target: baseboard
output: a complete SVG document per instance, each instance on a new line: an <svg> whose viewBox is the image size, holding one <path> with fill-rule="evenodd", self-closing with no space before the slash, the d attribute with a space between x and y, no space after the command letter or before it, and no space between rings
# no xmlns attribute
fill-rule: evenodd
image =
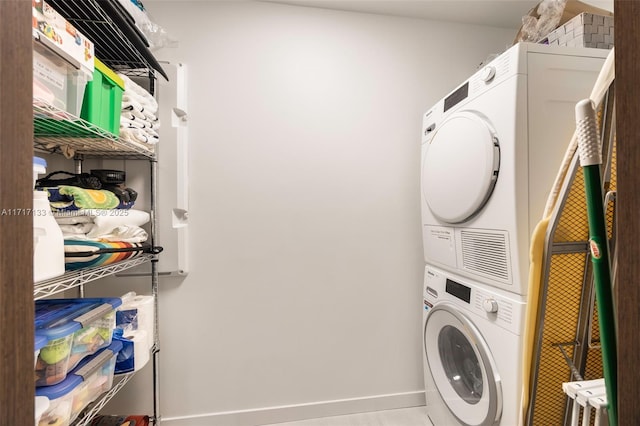
<svg viewBox="0 0 640 426"><path fill-rule="evenodd" d="M402 393L381 395L357 398L315 402L302 404L212 413L190 416L162 417L161 426L253 426L323 417L411 407L425 405L424 391Z"/></svg>

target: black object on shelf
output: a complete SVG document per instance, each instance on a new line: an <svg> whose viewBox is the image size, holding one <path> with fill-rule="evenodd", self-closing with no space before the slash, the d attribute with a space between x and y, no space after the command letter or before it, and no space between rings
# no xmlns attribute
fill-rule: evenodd
<svg viewBox="0 0 640 426"><path fill-rule="evenodd" d="M123 10L116 0L46 0L49 4L95 44L95 56L108 66L115 71L150 69L157 71L168 81L167 75L148 47L147 41L135 26L129 14L122 14Z"/></svg>
<svg viewBox="0 0 640 426"><path fill-rule="evenodd" d="M146 37L135 24L135 20L133 17L120 2L116 0L111 3L113 7L117 9L118 11L123 17L127 22L131 28L135 31L137 35L143 42L146 47L150 46L148 41Z"/></svg>

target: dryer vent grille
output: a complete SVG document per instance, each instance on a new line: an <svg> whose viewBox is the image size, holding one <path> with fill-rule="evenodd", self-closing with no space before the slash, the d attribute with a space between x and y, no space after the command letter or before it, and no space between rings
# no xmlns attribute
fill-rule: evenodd
<svg viewBox="0 0 640 426"><path fill-rule="evenodd" d="M507 283L511 283L511 278L508 255L509 254L507 237L506 233L489 232L462 230L461 233L462 257L462 265L464 269L481 275Z"/></svg>

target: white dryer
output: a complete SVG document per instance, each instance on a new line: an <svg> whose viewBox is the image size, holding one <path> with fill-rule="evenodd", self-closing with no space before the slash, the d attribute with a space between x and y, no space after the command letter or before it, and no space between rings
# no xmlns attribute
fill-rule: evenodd
<svg viewBox="0 0 640 426"><path fill-rule="evenodd" d="M525 312L525 297L491 287L476 284L465 278L428 265L425 269L423 324L423 352L424 374L427 413L433 426L452 426L456 425L473 426L514 426L518 424L522 383L521 362L523 343L522 329Z"/></svg>
<svg viewBox="0 0 640 426"><path fill-rule="evenodd" d="M519 294L526 294L529 257L530 235L541 218L546 200L575 127L574 108L577 101L589 96L608 51L603 49L557 47L528 43L518 43L500 55L441 100L423 116L422 159L421 186L424 253L426 262L458 273L466 277Z"/></svg>

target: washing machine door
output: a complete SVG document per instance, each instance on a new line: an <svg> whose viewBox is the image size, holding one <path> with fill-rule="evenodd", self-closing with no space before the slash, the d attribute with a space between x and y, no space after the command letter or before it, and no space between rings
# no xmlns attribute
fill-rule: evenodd
<svg viewBox="0 0 640 426"><path fill-rule="evenodd" d="M502 392L500 378L488 346L473 322L456 307L446 303L439 303L432 308L425 320L424 339L426 357L430 373L440 396L453 416L464 426L486 426L498 424L502 413Z"/></svg>
<svg viewBox="0 0 640 426"><path fill-rule="evenodd" d="M441 124L427 144L423 159L422 170L422 181L423 195L428 206L435 217L445 223L454 224L463 222L471 218L479 212L490 197L498 177L500 162L500 153L497 135L487 119L477 112L469 111L460 111L454 113Z"/></svg>

